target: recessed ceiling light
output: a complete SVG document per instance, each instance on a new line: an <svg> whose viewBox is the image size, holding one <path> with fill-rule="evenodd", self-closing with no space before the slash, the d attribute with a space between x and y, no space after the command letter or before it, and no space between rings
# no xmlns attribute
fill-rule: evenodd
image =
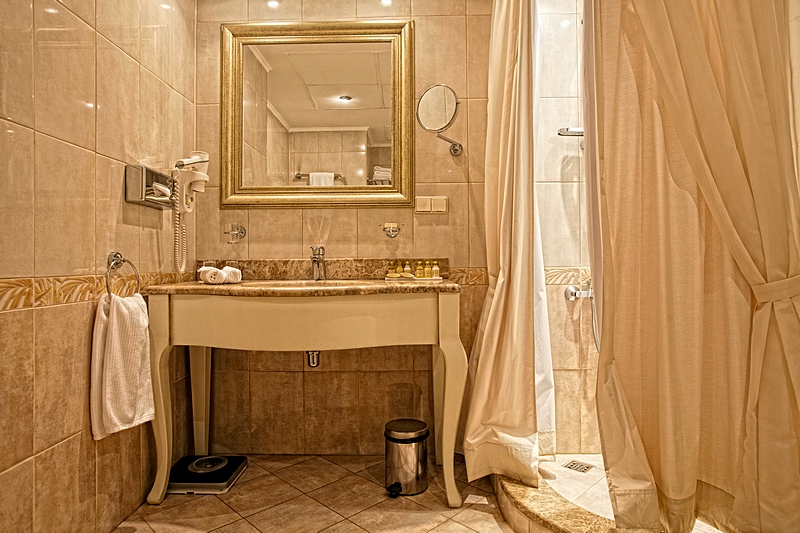
<svg viewBox="0 0 800 533"><path fill-rule="evenodd" d="M340 98L338 99L345 101L349 101L353 98L347 95L342 95L338 97Z"/></svg>
<svg viewBox="0 0 800 533"><path fill-rule="evenodd" d="M271 8L277 8L279 5L279 1L277 0L270 0L267 2L267 6Z"/></svg>

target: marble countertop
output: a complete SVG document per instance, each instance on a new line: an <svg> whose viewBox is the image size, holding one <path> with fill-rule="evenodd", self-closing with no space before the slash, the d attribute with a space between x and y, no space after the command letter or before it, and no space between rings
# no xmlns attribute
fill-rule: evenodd
<svg viewBox="0 0 800 533"><path fill-rule="evenodd" d="M287 296L294 297L387 294L434 293L444 292L449 293L460 293L460 286L456 283L445 280L438 282L387 282L383 280L370 280L356 279L352 280L335 279L318 281L306 280L249 280L234 284L212 285L197 281L149 286L141 290L142 295L163 295L168 294L191 295L212 295L262 297Z"/></svg>

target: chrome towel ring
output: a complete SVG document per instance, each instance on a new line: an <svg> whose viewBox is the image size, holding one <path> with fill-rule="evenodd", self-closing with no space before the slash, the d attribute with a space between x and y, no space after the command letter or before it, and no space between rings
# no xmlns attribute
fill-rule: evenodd
<svg viewBox="0 0 800 533"><path fill-rule="evenodd" d="M141 288L141 281L138 270L132 262L124 258L120 252L111 252L108 257L107 264L108 262L108 269L106 275L106 286L109 297L110 298L112 294L110 286L110 278L111 272L118 269L126 263L130 265L134 271L137 282L137 292L140 292Z"/></svg>

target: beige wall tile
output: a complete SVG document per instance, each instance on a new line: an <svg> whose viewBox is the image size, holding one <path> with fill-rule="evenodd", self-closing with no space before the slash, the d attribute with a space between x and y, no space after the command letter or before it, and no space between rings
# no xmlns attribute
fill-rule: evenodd
<svg viewBox="0 0 800 533"><path fill-rule="evenodd" d="M0 235L0 278L32 276L34 272L34 204L34 136L32 130L12 123L0 120L0 217L4 222L4 230Z"/></svg>
<svg viewBox="0 0 800 533"><path fill-rule="evenodd" d="M97 81L97 152L122 161L135 162L139 153L139 66L133 59L103 37L97 37L97 66L99 75Z"/></svg>
<svg viewBox="0 0 800 533"><path fill-rule="evenodd" d="M485 220L484 213L485 209L484 200L484 183L469 183L469 267L487 267Z"/></svg>
<svg viewBox="0 0 800 533"><path fill-rule="evenodd" d="M182 96L194 102L194 89L195 81L194 70L195 48L195 14L193 10L184 9L179 1L173 1L172 10L172 38L170 58L173 78L172 85Z"/></svg>
<svg viewBox="0 0 800 533"><path fill-rule="evenodd" d="M220 167L219 150L219 124L220 112L219 105L197 105L196 110L197 138L196 143L197 150L205 151L209 153L209 167L208 171L209 179L208 186L217 187L220 185L219 176Z"/></svg>
<svg viewBox="0 0 800 533"><path fill-rule="evenodd" d="M358 229L357 210L351 209L344 210L332 209L303 209L303 248L310 253L310 246L324 245L327 258L352 258L357 257L357 233Z"/></svg>
<svg viewBox="0 0 800 533"><path fill-rule="evenodd" d="M282 0L275 7L271 7L268 0L249 0L248 6L249 12L249 21L254 22L276 20L291 20L298 21L302 19L302 0Z"/></svg>
<svg viewBox="0 0 800 533"><path fill-rule="evenodd" d="M169 119L171 123L166 140L170 149L167 161L167 170L172 170L177 160L188 156L190 151L194 150L195 144L195 111L193 103L184 97L177 90L169 90Z"/></svg>
<svg viewBox="0 0 800 533"><path fill-rule="evenodd" d="M493 0L466 0L466 11L467 15L492 15Z"/></svg>
<svg viewBox="0 0 800 533"><path fill-rule="evenodd" d="M414 383L414 418L424 421L428 426L432 438L429 439L429 455L435 456L435 446L430 445L435 442L435 427L433 415L434 410L433 403L433 380L431 371L414 371L413 375Z"/></svg>
<svg viewBox="0 0 800 533"><path fill-rule="evenodd" d="M214 371L212 378L212 401L210 421L210 445L212 453L250 453L250 408L249 387L250 375L249 371L236 371Z"/></svg>
<svg viewBox="0 0 800 533"><path fill-rule="evenodd" d="M577 44L578 20L575 14L541 14L540 18L543 35L542 46L546 59L543 64L541 77L542 97L575 97L580 96L578 91Z"/></svg>
<svg viewBox="0 0 800 533"><path fill-rule="evenodd" d="M4 498L3 504L0 508L0 530L18 533L29 533L33 532L34 466L34 460L30 459L0 474L0 484L3 488Z"/></svg>
<svg viewBox="0 0 800 533"><path fill-rule="evenodd" d="M35 124L37 130L89 149L95 149L95 32L85 23L54 0L36 0L35 6Z"/></svg>
<svg viewBox="0 0 800 533"><path fill-rule="evenodd" d="M172 393L171 398L173 417L173 450L171 462L173 463L183 456L192 453L194 449L193 440L192 415L190 404L191 394L189 378L184 378L171 385Z"/></svg>
<svg viewBox="0 0 800 533"><path fill-rule="evenodd" d="M219 104L220 97L220 22L201 22L199 19L196 28L196 74L197 78L196 99L195 104ZM203 3L214 3L213 0L208 0Z"/></svg>
<svg viewBox="0 0 800 533"><path fill-rule="evenodd" d="M197 14L198 22L205 22L209 21L222 22L246 21L248 17L248 0L197 0Z"/></svg>
<svg viewBox="0 0 800 533"><path fill-rule="evenodd" d="M536 198L541 222L542 241L544 262L545 266L578 266L580 262L580 216L579 183L537 183L535 187Z"/></svg>
<svg viewBox="0 0 800 533"><path fill-rule="evenodd" d="M359 427L358 422L358 374L354 372L304 372L304 397L305 454L350 455L358 454Z"/></svg>
<svg viewBox="0 0 800 533"><path fill-rule="evenodd" d="M36 456L34 461L35 473L35 490L34 531L38 533L47 533L57 531L95 531L95 504L96 500L95 467L95 446L89 430L79 433Z"/></svg>
<svg viewBox="0 0 800 533"><path fill-rule="evenodd" d="M581 339L581 301L570 302L565 299L564 295L565 285L547 285L548 318L550 327L550 341L552 353L553 369L580 369Z"/></svg>
<svg viewBox="0 0 800 533"><path fill-rule="evenodd" d="M172 166L170 162L171 148L170 144L172 128L177 126L171 122L170 111L170 100L172 89L163 81L144 68L140 67L139 84L140 103L139 108L139 160L150 167L165 171L170 170Z"/></svg>
<svg viewBox="0 0 800 533"><path fill-rule="evenodd" d="M415 347L411 346L390 346L388 347L381 347L369 348L357 350L359 358L358 367L360 371L388 371L411 370L414 368L414 359Z"/></svg>
<svg viewBox="0 0 800 533"><path fill-rule="evenodd" d="M250 366L250 351L215 348L212 351L212 372L220 371L249 370Z"/></svg>
<svg viewBox="0 0 800 533"><path fill-rule="evenodd" d="M468 242L469 237L468 218L468 184L425 184L421 183L416 186L416 195L427 196L448 196L449 212L445 214L414 214L415 256L424 257L448 257L451 267L468 266L469 262L469 253L468 246L463 245Z"/></svg>
<svg viewBox="0 0 800 533"><path fill-rule="evenodd" d="M196 209L198 218L197 239L197 256L201 259L242 259L248 257L248 246L249 230L248 211L240 210L219 210L219 189L214 187L206 187L206 192L198 196ZM237 223L243 225L248 233L238 244L230 245L225 241L224 228L224 223Z"/></svg>
<svg viewBox="0 0 800 533"><path fill-rule="evenodd" d="M466 96L466 21L464 17L428 17L415 15L415 97L419 98L426 88L436 84L447 84L462 98ZM426 2L428 6L440 3L435 1Z"/></svg>
<svg viewBox="0 0 800 533"><path fill-rule="evenodd" d="M0 397L4 398L0 405L0 472L33 455L34 393L34 374L33 309L0 313L0 360L4 361L0 369Z"/></svg>
<svg viewBox="0 0 800 533"><path fill-rule="evenodd" d="M250 431L251 453L268 454L302 454L304 449L303 372L253 372L250 376Z"/></svg>
<svg viewBox="0 0 800 533"><path fill-rule="evenodd" d="M469 149L467 133L467 118L464 107L466 100L461 100L462 107L452 127L446 131L446 136L455 140L463 145L465 151L459 156L454 156L449 152L450 144L436 137L435 133L425 131L417 122L415 133L415 183L459 183L468 181L469 163Z"/></svg>
<svg viewBox="0 0 800 533"><path fill-rule="evenodd" d="M94 215L95 193L95 157L93 153L41 134L36 134L35 141L36 145L34 170L35 180L34 234L35 238L35 276L58 276L94 273L95 241L94 237L95 225Z"/></svg>
<svg viewBox="0 0 800 533"><path fill-rule="evenodd" d="M0 87L0 116L28 126L34 126L34 75L33 34L33 3L29 0L8 0L0 4L0 20L3 20L3 28L0 34L0 79L4 80Z"/></svg>
<svg viewBox="0 0 800 533"><path fill-rule="evenodd" d="M75 304L34 309L35 374L34 379L35 419L34 439L35 451L39 452L89 427L89 376L91 352L91 338L95 304L89 302Z"/></svg>
<svg viewBox="0 0 800 533"><path fill-rule="evenodd" d="M491 40L491 15L474 15L467 17L467 33L470 37L467 41L467 78L468 88L466 96L470 98L486 98L488 94L489 45Z"/></svg>
<svg viewBox="0 0 800 533"><path fill-rule="evenodd" d="M359 455L376 455L384 452L384 442L383 431L386 422L396 418L409 418L414 416L414 384L412 371L389 371L385 372L359 372L358 401L359 425Z"/></svg>
<svg viewBox="0 0 800 533"><path fill-rule="evenodd" d="M581 299L581 345L580 368L587 369L596 369L598 365L599 353L597 350L593 331L592 316L592 303L590 299Z"/></svg>
<svg viewBox="0 0 800 533"><path fill-rule="evenodd" d="M309 372L342 371L353 371L358 370L359 359L361 350L357 349L348 349L346 350L327 350L321 352L318 366L313 368L308 366L306 356L301 351L303 370Z"/></svg>
<svg viewBox="0 0 800 533"><path fill-rule="evenodd" d="M396 209L358 209L358 258L401 258L413 255L413 209L394 208ZM384 231L383 227L385 223L397 223L401 232L395 238L390 238Z"/></svg>
<svg viewBox="0 0 800 533"><path fill-rule="evenodd" d="M303 211L299 209L266 209L262 210L251 210L249 214L249 228L247 228L249 240L249 253L251 258L266 259L277 259L304 258L310 254L310 250L303 246Z"/></svg>
<svg viewBox="0 0 800 533"><path fill-rule="evenodd" d="M139 495L141 480L141 464L140 427L138 426L109 436L96 442L97 481L97 500L96 517L97 531L111 531L123 520L134 512L142 504Z"/></svg>
<svg viewBox="0 0 800 533"><path fill-rule="evenodd" d="M482 99L476 100L470 100L466 101L468 117L468 143L469 149L466 154L468 158L469 172L469 182L483 182L485 171L486 134L487 122L487 100Z"/></svg>
<svg viewBox="0 0 800 533"><path fill-rule="evenodd" d="M540 13L544 14L551 13L576 13L576 0L541 0L538 5ZM578 3L582 3L583 0L578 0Z"/></svg>
<svg viewBox="0 0 800 533"><path fill-rule="evenodd" d="M342 152L342 132L338 131L321 131L318 135L318 146L320 152Z"/></svg>
<svg viewBox="0 0 800 533"><path fill-rule="evenodd" d="M171 64L173 25L172 0L140 0L139 61L147 69L166 83L171 85L174 74L170 68Z"/></svg>
<svg viewBox="0 0 800 533"><path fill-rule="evenodd" d="M581 370L554 370L554 374L556 405L556 439L557 453L580 453L581 447L581 413L582 393Z"/></svg>
<svg viewBox="0 0 800 533"><path fill-rule="evenodd" d="M95 0L59 0L59 2L66 7L92 27L95 25Z"/></svg>
<svg viewBox="0 0 800 533"><path fill-rule="evenodd" d="M601 453L596 403L596 393L597 369L582 370L581 429L581 453Z"/></svg>
<svg viewBox="0 0 800 533"><path fill-rule="evenodd" d="M466 14L466 4L465 0L412 0L412 15L416 17L424 15L452 15L457 16Z"/></svg>
<svg viewBox="0 0 800 533"><path fill-rule="evenodd" d="M164 210L164 211L141 207L140 212L140 233L139 240L140 264L136 266L146 272L162 272L171 270L173 262L173 249L172 210ZM191 264L187 257L187 265Z"/></svg>
<svg viewBox="0 0 800 533"><path fill-rule="evenodd" d="M96 0L96 31L112 42L136 60L139 56L139 14L140 0Z"/></svg>
<svg viewBox="0 0 800 533"><path fill-rule="evenodd" d="M356 15L356 0L303 0L303 20L334 20L355 19Z"/></svg>
<svg viewBox="0 0 800 533"><path fill-rule="evenodd" d="M576 137L560 137L557 133L559 128L580 126L580 98L544 98L540 100L539 119L536 125L537 133L535 148L536 153L534 174L536 182L576 182L580 180L580 163L581 151L580 146L582 138Z"/></svg>
<svg viewBox="0 0 800 533"><path fill-rule="evenodd" d="M401 19L410 18L411 14L411 0L392 0L391 4L386 5L380 0L357 0L357 14L358 18L399 18Z"/></svg>
<svg viewBox="0 0 800 533"><path fill-rule="evenodd" d="M142 208L134 204L125 201L124 163L98 155L96 159L96 189L95 242L96 250L95 255L96 273L106 273L107 257L111 251L118 251L138 267L140 266L139 240L140 236L140 215ZM123 274L132 274L126 268Z"/></svg>

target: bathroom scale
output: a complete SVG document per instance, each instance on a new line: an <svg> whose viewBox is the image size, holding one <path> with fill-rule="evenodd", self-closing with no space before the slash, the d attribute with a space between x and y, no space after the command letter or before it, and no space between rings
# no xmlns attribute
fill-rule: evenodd
<svg viewBox="0 0 800 533"><path fill-rule="evenodd" d="M211 455L203 456L191 455L182 457L171 468L167 493L192 494L222 494L228 492L247 467L247 457L235 455L231 456Z"/></svg>

